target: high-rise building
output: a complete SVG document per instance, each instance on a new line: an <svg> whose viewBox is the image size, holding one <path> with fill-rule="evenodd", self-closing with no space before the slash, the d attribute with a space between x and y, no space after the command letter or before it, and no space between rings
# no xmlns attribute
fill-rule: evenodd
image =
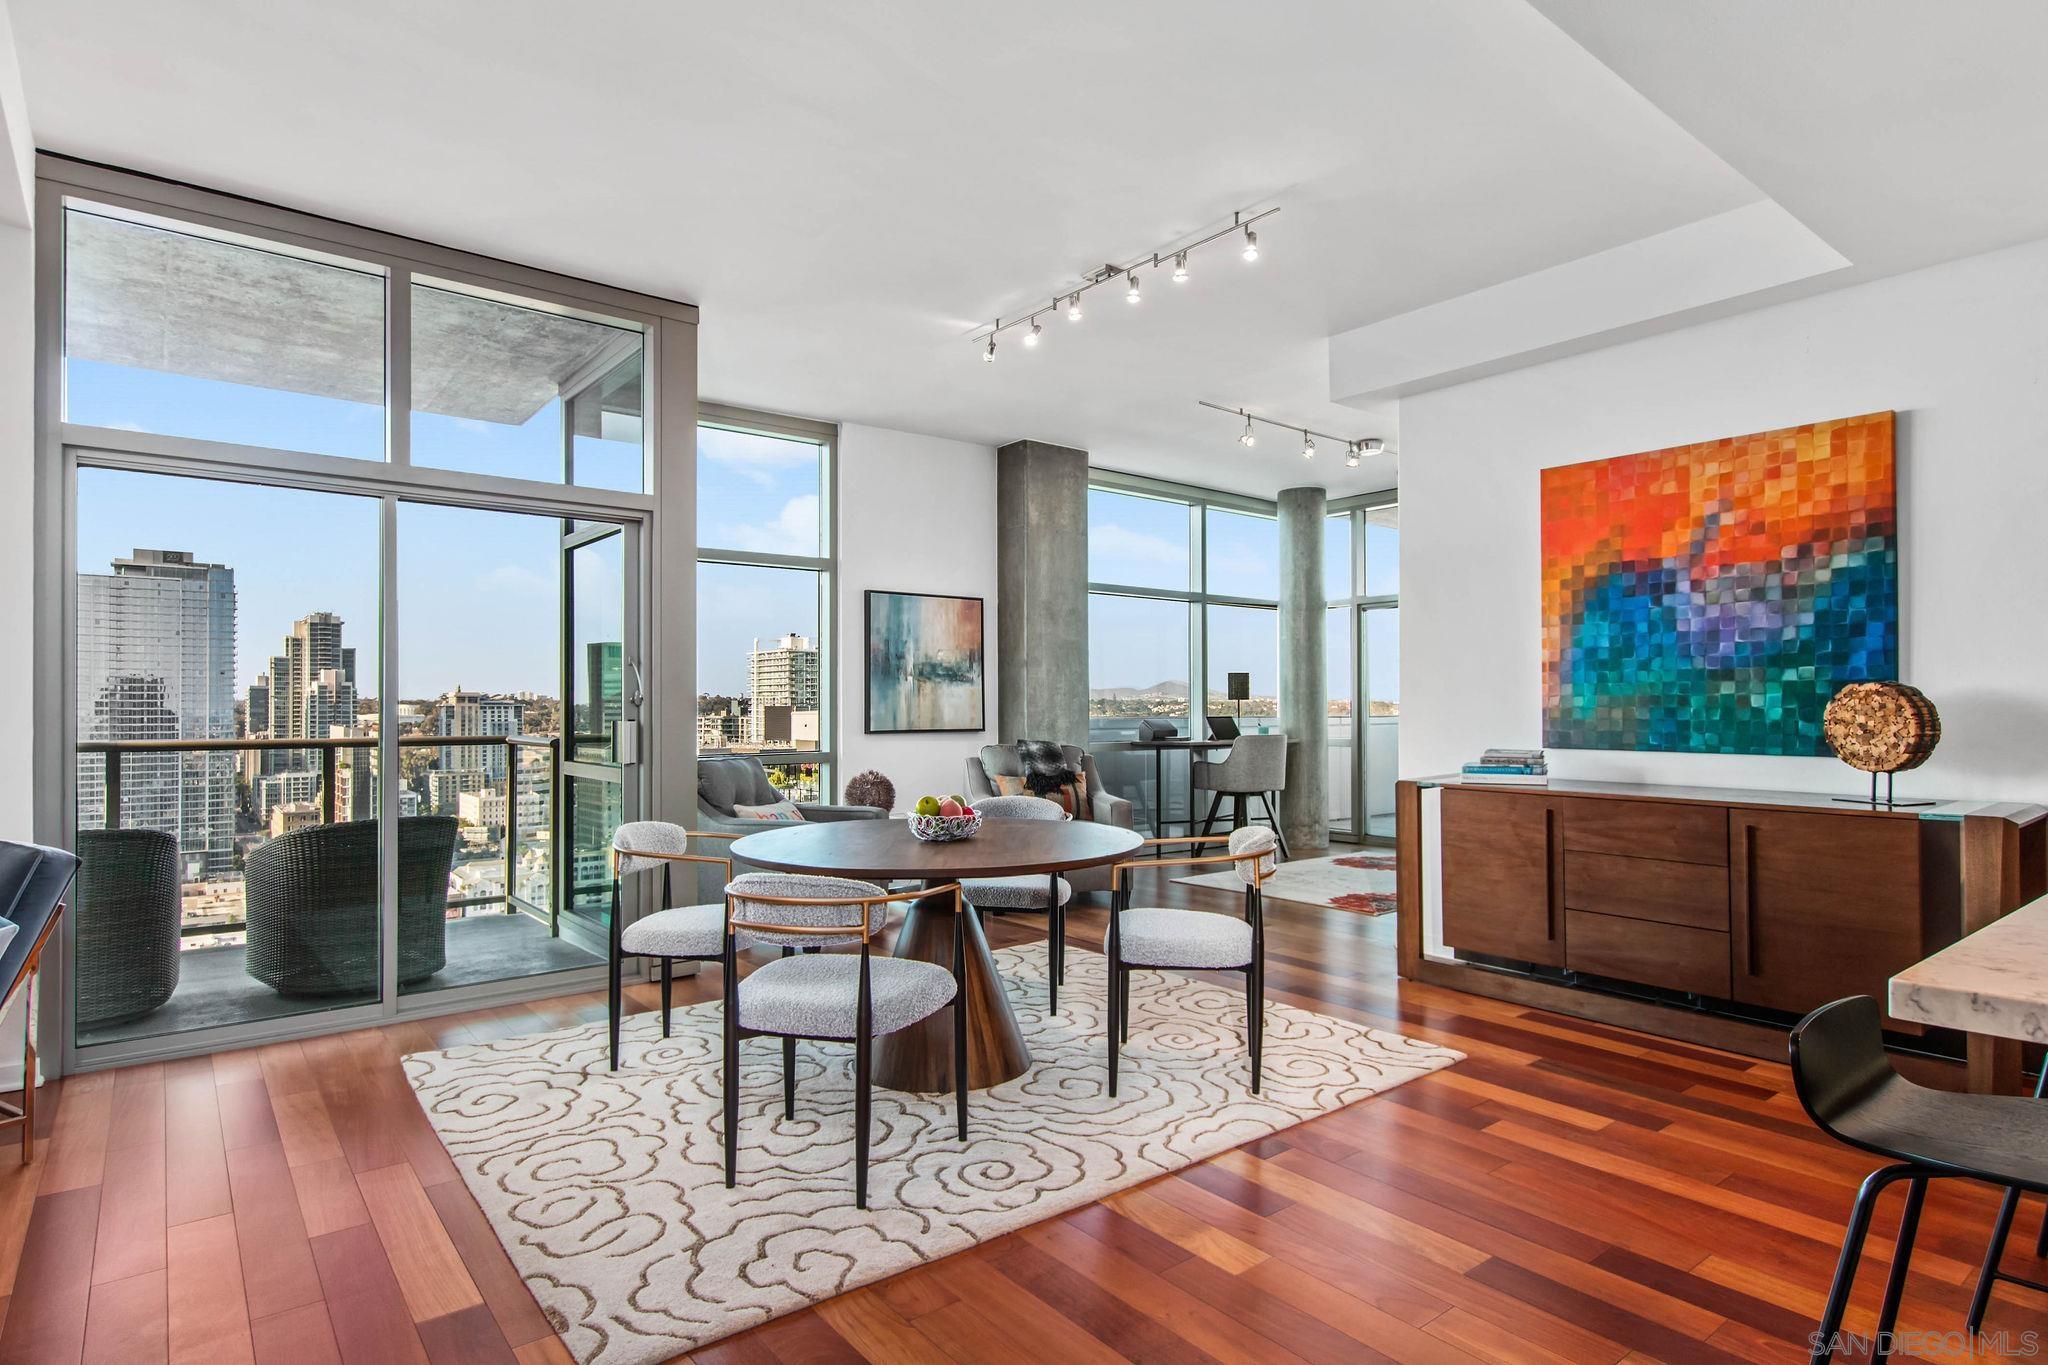
<svg viewBox="0 0 2048 1365"><path fill-rule="evenodd" d="M81 740L234 738L236 589L232 567L200 562L188 551L136 549L130 557L113 560L110 572L78 574L77 714ZM159 829L176 837L185 876L195 880L227 875L232 872L235 799L234 758L230 750L209 753L131 754L122 757L119 816L122 827ZM83 828L105 827L105 765L96 753L78 756L78 824Z"/></svg>
<svg viewBox="0 0 2048 1365"><path fill-rule="evenodd" d="M763 647L760 640L754 640L749 659L751 703L748 720L748 740L758 747L769 744L767 713L771 707L787 708L784 714L820 710L820 669L818 648L811 638L789 633Z"/></svg>
<svg viewBox="0 0 2048 1365"><path fill-rule="evenodd" d="M434 734L444 737L506 737L523 733L524 703L516 699L457 689L444 694L435 705ZM496 745L456 745L438 749L438 767L445 771L479 771L492 781L504 781L509 774L505 747Z"/></svg>

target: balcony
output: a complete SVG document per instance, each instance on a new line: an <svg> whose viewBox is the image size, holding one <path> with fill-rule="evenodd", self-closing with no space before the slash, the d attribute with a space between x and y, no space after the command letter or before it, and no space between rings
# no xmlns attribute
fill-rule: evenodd
<svg viewBox="0 0 2048 1365"><path fill-rule="evenodd" d="M405 782L384 788L377 770L378 738L84 741L79 744L81 873L75 912L74 994L79 1046L104 1044L374 1003L378 1001L388 875L397 877L399 994L410 995L603 965L610 886L604 857L617 816L616 783L563 771L560 740L550 736L449 736L409 734L397 738ZM396 859L382 856L390 829L377 817L387 796L399 803ZM223 856L225 764L232 764L232 859Z"/></svg>

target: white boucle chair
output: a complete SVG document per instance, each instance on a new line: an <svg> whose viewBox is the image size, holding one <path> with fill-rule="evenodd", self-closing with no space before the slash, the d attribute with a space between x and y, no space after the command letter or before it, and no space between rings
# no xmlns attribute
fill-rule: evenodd
<svg viewBox="0 0 2048 1365"><path fill-rule="evenodd" d="M1266 827L1244 827L1227 836L1228 853L1134 860L1117 863L1113 872L1111 909L1103 948L1109 960L1108 1029L1109 1095L1117 1095L1120 1048L1129 1032L1129 977L1132 970L1241 970L1246 976L1247 1036L1253 1095L1260 1092L1262 1073L1264 957L1263 953L1262 884L1277 869L1277 835ZM1219 913L1177 908L1131 908L1128 875L1134 869L1231 863L1245 887L1243 919ZM1226 836L1149 839L1151 845L1224 843Z"/></svg>
<svg viewBox="0 0 2048 1365"><path fill-rule="evenodd" d="M1064 975L1066 909L1074 888L1065 877L1033 873L989 878L962 879L962 896L978 910L1041 912L1048 913L1048 973L1049 1013L1058 1011L1058 990ZM973 808L985 819L1064 820L1069 818L1060 803L1030 795L985 796Z"/></svg>
<svg viewBox="0 0 2048 1365"><path fill-rule="evenodd" d="M872 883L812 875L748 873L731 880L726 889L725 925L724 1098L725 1185L736 1184L739 1116L739 1042L748 1037L771 1036L783 1039L784 1117L794 1118L796 1040L850 1042L854 1045L855 1094L856 1206L866 1210L871 1096L871 1040L913 1025L944 1008L952 1008L954 1078L959 1139L967 1139L967 1056L964 978L964 913L958 884L888 893ZM885 924L890 904L946 895L954 897L953 969L913 959L871 955L871 939ZM742 941L784 948L785 955L740 979L735 961ZM858 943L859 952L792 955L793 951Z"/></svg>
<svg viewBox="0 0 2048 1365"><path fill-rule="evenodd" d="M672 965L675 961L720 962L725 958L724 906L720 903L675 907L673 867L678 863L722 866L726 882L732 880L731 862L727 857L688 853L689 838L731 840L736 834L690 831L666 821L636 821L619 824L612 837L612 896L609 935L609 1069L618 1070L622 1008L622 964L625 957L652 957L660 959L663 1037L671 1036ZM657 868L661 871L661 909L629 924L623 924L621 878ZM685 886L696 887L694 874Z"/></svg>

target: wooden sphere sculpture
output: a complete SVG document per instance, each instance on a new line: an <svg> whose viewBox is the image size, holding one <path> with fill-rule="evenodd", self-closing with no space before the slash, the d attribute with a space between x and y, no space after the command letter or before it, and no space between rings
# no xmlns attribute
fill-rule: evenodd
<svg viewBox="0 0 2048 1365"><path fill-rule="evenodd" d="M1839 759L1861 771L1887 774L1917 768L1930 757L1941 737L1941 720L1932 702L1916 688L1896 681L1876 681L1851 684L1841 689L1825 708L1823 730L1825 739Z"/></svg>

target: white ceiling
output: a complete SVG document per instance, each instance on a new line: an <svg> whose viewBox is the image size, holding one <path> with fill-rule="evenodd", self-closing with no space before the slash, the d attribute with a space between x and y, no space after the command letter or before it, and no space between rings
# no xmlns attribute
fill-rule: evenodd
<svg viewBox="0 0 2048 1365"><path fill-rule="evenodd" d="M1687 7L1592 0L1230 4L1210 0L972 8L930 0L566 7L553 0L362 0L346 5L138 0L10 0L34 133L40 145L700 304L702 393L718 401L997 443L1025 437L1088 448L1099 464L1260 493L1311 480L1341 493L1393 483L1394 455L1349 471L1327 451L1310 466L1277 434L1246 455L1230 418L1197 407L1200 397L1398 446L1398 404L1332 401L1328 338L1772 198L1853 263L1827 283L2048 234L2048 83L2038 82L2048 6L1891 0L1727 0ZM1150 278L1137 308L1100 289L1081 324L1054 323L1036 353L1007 344L991 367L966 338L991 316L1022 313L1104 259L1124 260L1273 203L1256 266L1220 244L1192 260L1187 286Z"/></svg>

